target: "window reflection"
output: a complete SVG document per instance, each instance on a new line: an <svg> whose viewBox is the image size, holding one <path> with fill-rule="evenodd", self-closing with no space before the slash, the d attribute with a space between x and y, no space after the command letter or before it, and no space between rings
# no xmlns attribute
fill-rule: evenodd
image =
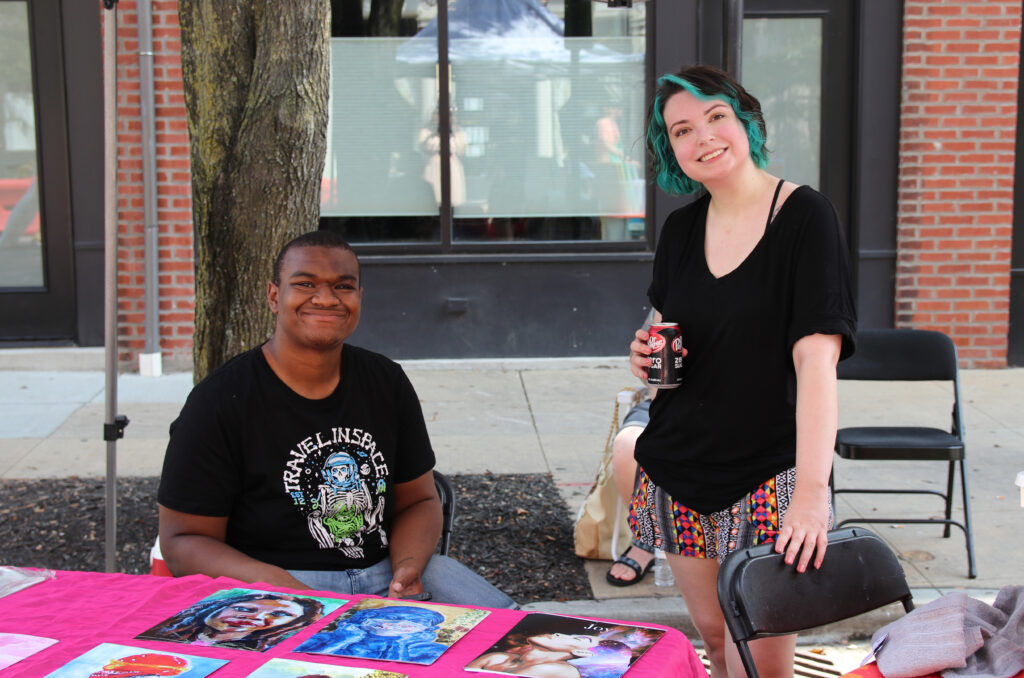
<svg viewBox="0 0 1024 678"><path fill-rule="evenodd" d="M0 61L3 65L3 73L0 77L0 287L39 287L43 285L42 240L37 172L35 129L35 106L33 93L27 3L23 2L0 2Z"/></svg>
<svg viewBox="0 0 1024 678"><path fill-rule="evenodd" d="M757 83L756 95L761 103L767 124L768 144L771 149L768 170L791 181L816 187L821 185L821 64L823 24L820 18L759 18L743 20L743 82Z"/></svg>
<svg viewBox="0 0 1024 678"><path fill-rule="evenodd" d="M452 210L451 241L624 241L644 238L645 191L642 136L644 105L644 5L611 9L588 0L449 0L448 8L450 78L449 197ZM442 196L437 62L437 8L434 2L405 0L398 21L381 22L381 12L396 3L334 1L333 23L333 38L331 117L322 207L324 226L342 230L352 242L440 243L443 220L438 214Z"/></svg>

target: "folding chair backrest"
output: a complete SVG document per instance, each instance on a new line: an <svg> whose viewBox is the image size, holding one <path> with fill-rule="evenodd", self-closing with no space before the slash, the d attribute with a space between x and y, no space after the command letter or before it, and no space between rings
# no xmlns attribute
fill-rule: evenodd
<svg viewBox="0 0 1024 678"><path fill-rule="evenodd" d="M455 499L453 487L447 477L437 470L433 472L435 486L442 506L442 534L439 546L439 553L444 556L449 553L452 532L453 528L455 508Z"/></svg>
<svg viewBox="0 0 1024 678"><path fill-rule="evenodd" d="M856 350L853 356L838 364L838 378L853 380L884 380L888 381L957 380L957 358L955 345L949 337L941 332L909 329L863 329L858 332Z"/></svg>
<svg viewBox="0 0 1024 678"><path fill-rule="evenodd" d="M733 640L746 641L754 638L789 634L855 616L896 601L902 601L906 609L912 609L911 594L903 571L891 549L871 531L859 527L831 531L823 566L817 570L810 566L805 573L798 573L794 566L784 564L784 554L774 553L774 545L769 544L735 552L724 560L717 582L719 599Z"/></svg>

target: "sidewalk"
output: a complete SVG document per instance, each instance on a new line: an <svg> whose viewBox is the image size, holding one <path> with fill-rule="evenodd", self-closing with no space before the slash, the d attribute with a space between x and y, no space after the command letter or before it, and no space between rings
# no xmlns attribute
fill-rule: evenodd
<svg viewBox="0 0 1024 678"><path fill-rule="evenodd" d="M574 515L596 474L618 390L637 385L623 358L581 358L577 359L412 361L403 363L418 392L438 459L438 469L448 473L550 473ZM919 605L953 588L990 601L1001 586L1024 583L1020 563L1024 562L1024 512L1014 478L1024 467L1024 368L1002 370L968 370L961 372L978 579L968 580L964 538L957 528L944 540L938 527L896 523L869 525L898 553ZM0 479L105 475L103 355L96 349L0 349ZM122 375L118 383L119 412L131 420L118 446L118 475L158 476L168 428L191 387L191 374L175 373L156 378ZM653 586L653 576L633 587L613 588L603 581L608 562L587 563L594 600L532 604L530 609L658 623L678 627L695 637L678 593ZM921 421L919 412L937 412L929 421L946 428L952 399L941 386L928 382L883 392L870 383L840 382L840 424L863 423L867 406L885 405L886 415L871 420L881 422ZM928 483L944 487L945 465L890 462L877 465L836 459L837 485L858 486ZM838 518L874 513L912 517L935 516L942 510L938 498L898 496L839 495L837 509ZM830 642L870 632L899 614L887 609L802 637L802 641Z"/></svg>

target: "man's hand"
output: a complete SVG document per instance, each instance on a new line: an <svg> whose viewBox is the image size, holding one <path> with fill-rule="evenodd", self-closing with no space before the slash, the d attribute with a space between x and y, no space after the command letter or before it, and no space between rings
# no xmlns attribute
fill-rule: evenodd
<svg viewBox="0 0 1024 678"><path fill-rule="evenodd" d="M400 598L422 593L423 586L420 578L435 550L441 534L442 522L441 504L436 491L432 471L427 471L416 479L395 485L395 511L390 532L389 549L393 575L388 591L388 597Z"/></svg>
<svg viewBox="0 0 1024 678"><path fill-rule="evenodd" d="M423 585L420 578L421 574L412 564L411 559L406 560L394 566L393 577L389 587L388 594L388 598L402 598L423 593Z"/></svg>

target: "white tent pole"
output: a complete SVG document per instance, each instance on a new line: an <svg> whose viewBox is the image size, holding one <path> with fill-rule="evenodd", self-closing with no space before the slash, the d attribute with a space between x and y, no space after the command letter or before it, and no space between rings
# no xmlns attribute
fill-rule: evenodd
<svg viewBox="0 0 1024 678"><path fill-rule="evenodd" d="M118 345L117 326L117 116L116 59L117 20L116 0L102 0L107 11L104 23L104 106L105 110L104 139L104 278L105 294L104 313L105 335L105 417L103 436L106 443L105 549L105 568L108 573L116 571L116 547L117 541L116 440L122 436L128 419L117 414Z"/></svg>

